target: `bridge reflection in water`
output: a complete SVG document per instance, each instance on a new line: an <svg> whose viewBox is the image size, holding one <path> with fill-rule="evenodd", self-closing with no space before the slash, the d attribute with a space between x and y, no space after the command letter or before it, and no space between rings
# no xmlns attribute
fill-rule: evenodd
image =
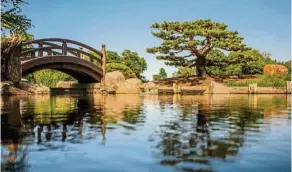
<svg viewBox="0 0 292 172"><path fill-rule="evenodd" d="M273 124L268 120L263 122L262 119L267 119L277 115L287 117L287 111L290 107L290 96L274 95L244 95L240 96L220 95L182 96L178 95L170 96L146 96L142 97L137 95L96 95L84 97L61 96L1 97L1 107L2 111L1 118L2 170L6 169L22 171L29 168L28 153L34 150L29 149L29 145L35 145L34 149L38 151L55 150L61 150L66 149L66 144L86 144L91 140L97 140L102 145L106 145L106 133L116 130L120 131L125 135L141 133L135 137L148 137L148 144L151 148L152 160L163 166L173 167L183 162L199 164L212 171L212 159L225 160L238 156L240 148L252 143L247 143L247 133L255 135L259 141L264 135L264 131ZM183 167L185 171L190 167ZM159 113L154 111L159 108ZM122 137L118 138L127 139Z"/></svg>

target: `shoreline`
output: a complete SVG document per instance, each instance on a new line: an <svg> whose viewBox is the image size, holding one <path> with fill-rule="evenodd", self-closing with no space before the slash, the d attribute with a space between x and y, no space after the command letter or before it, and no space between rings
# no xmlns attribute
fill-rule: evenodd
<svg viewBox="0 0 292 172"><path fill-rule="evenodd" d="M205 95L220 94L224 95L233 94L287 94L285 95L291 94L291 88L283 87L255 87L257 88L249 87L226 87L222 88L214 87L206 87L208 86L202 87L180 87L179 89L175 89L171 87L164 87L158 88L152 92L143 92L143 89L140 90L140 93L123 93L103 92L99 89L93 88L55 88L48 88L49 90L44 91L40 91L34 90L35 92L30 91L17 88L18 87L11 86L8 91L1 91L1 96L25 95L48 95L56 93L57 94L71 95L74 94L101 94L108 95L106 94L117 95L131 94L140 95L176 95L174 94L183 95ZM32 87L36 85L33 84Z"/></svg>

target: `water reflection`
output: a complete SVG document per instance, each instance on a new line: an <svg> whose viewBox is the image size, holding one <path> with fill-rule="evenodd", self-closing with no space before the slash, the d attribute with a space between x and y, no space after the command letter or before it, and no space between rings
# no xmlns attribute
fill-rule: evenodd
<svg viewBox="0 0 292 172"><path fill-rule="evenodd" d="M261 131L266 130L267 125L263 125L262 118L269 117L273 114L282 115L285 119L291 116L287 115L287 111L290 107L290 96L285 97L277 95L271 96L262 95L236 96L229 95L215 96L191 96L186 96L174 95L172 102L170 97L159 97L159 103L163 110L166 105L171 105L169 109L179 109L180 116L173 117L160 126L159 130L154 132L154 137L157 137L158 144L154 145L152 150L156 161L163 165L178 167L181 171L215 171L212 165L213 159L232 162L239 153L240 148L245 147L247 135L252 135L257 138L250 139L248 144L254 144L262 139Z"/></svg>
<svg viewBox="0 0 292 172"><path fill-rule="evenodd" d="M123 96L119 97L115 96L109 96L97 95L93 97L47 96L21 97L2 97L1 102L1 107L2 111L1 118L1 142L3 148L2 155L3 159L1 165L2 169L14 171L25 171L29 165L26 163L27 145L35 143L41 145L38 151L57 149L61 149L65 147L59 142L84 143L89 140L94 139L101 134L101 143L105 145L105 135L107 129L112 130L117 126L121 126L127 129L133 130L134 128L129 124L144 123L142 103L140 97L131 97ZM107 127L108 123L115 124ZM126 123L118 123L123 120Z"/></svg>
<svg viewBox="0 0 292 172"><path fill-rule="evenodd" d="M134 155L139 165L139 157L144 160L149 148L150 153L148 167L150 169L156 168L160 171L178 170L183 171L219 171L216 164L235 163L240 157L241 149L257 145L268 136L273 125L290 126L290 96L276 95L216 95L182 96L178 95L170 96L164 96L112 95L96 95L87 97L61 96L22 96L1 97L1 133L2 157L1 168L7 171L29 171L34 168L32 163L27 156L35 152L42 152L61 151L75 152L68 145L90 145L92 140L97 143L109 153L115 149L106 149L106 146L121 145L117 149L122 152L126 150L131 154L141 151L140 155ZM275 144L290 144L290 136L283 142L275 142ZM105 167L95 167L100 169L107 170L115 167L105 165ZM129 159L123 158L124 164L133 165ZM100 147L91 147L91 151L100 150ZM105 162L110 160L101 155L94 158L103 157ZM117 153L112 158L119 157ZM128 144L133 146L127 148Z"/></svg>

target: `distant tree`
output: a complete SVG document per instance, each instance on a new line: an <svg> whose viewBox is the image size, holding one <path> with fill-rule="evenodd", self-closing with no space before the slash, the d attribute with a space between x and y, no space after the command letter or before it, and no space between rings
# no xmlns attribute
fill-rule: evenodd
<svg viewBox="0 0 292 172"><path fill-rule="evenodd" d="M214 49L207 55L206 62L206 67L209 74L214 75L241 75L256 74L260 74L263 72L263 68L266 63L266 60L259 51L255 50L249 50L241 52L231 52L227 55L226 55L222 52L219 50Z"/></svg>
<svg viewBox="0 0 292 172"><path fill-rule="evenodd" d="M26 17L26 15L24 15L23 16L21 7L26 3L24 0L1 0L1 36L5 36L7 34L18 34L23 36L21 37L26 37L27 39L31 39L32 35L27 33L27 30L32 27L31 20Z"/></svg>
<svg viewBox="0 0 292 172"><path fill-rule="evenodd" d="M206 75L206 57L212 49L219 49L229 51L242 51L248 49L244 43L243 45L243 38L239 36L237 31L233 31L227 30L227 25L223 23L219 23L208 20L195 20L197 21L177 22L170 22L166 21L160 24L155 22L151 27L158 30L158 32L152 32L153 35L163 40L162 44L160 46L147 49L147 52L155 54L156 53L160 53L157 57L157 59L162 60L166 60L166 64L179 67L196 67L198 73L197 74L202 77Z"/></svg>
<svg viewBox="0 0 292 172"><path fill-rule="evenodd" d="M122 57L120 56L119 55L117 52L112 51L108 50L106 53L106 62L109 63L122 63L123 61Z"/></svg>
<svg viewBox="0 0 292 172"><path fill-rule="evenodd" d="M177 69L179 70L173 73L173 77L185 77L192 76L196 74L196 70L193 68L184 67L180 67Z"/></svg>
<svg viewBox="0 0 292 172"><path fill-rule="evenodd" d="M136 78L136 76L134 72L127 66L125 64L119 63L107 63L106 66L106 72L109 72L118 71L122 72L126 79L131 78Z"/></svg>
<svg viewBox="0 0 292 172"><path fill-rule="evenodd" d="M110 67L105 71L110 72L111 72L115 70L119 70L120 71L127 77L135 77L140 79L143 81L147 79L141 74L147 69L147 64L145 59L144 58L139 56L138 52L133 52L127 49L123 51L121 55L114 51L108 50L106 53L106 61L107 65L105 65ZM102 58L97 54L93 52L88 52L99 58ZM101 66L100 65L98 61L94 61L94 62L97 66ZM87 56L85 56L86 61L91 59Z"/></svg>
<svg viewBox="0 0 292 172"><path fill-rule="evenodd" d="M262 52L261 54L264 59L266 65L267 64L273 64L277 63L277 61L272 59L272 54L267 52Z"/></svg>
<svg viewBox="0 0 292 172"><path fill-rule="evenodd" d="M159 73L158 75L153 75L153 80L158 80L167 78L167 74L164 68L160 68Z"/></svg>
<svg viewBox="0 0 292 172"><path fill-rule="evenodd" d="M122 57L121 56L120 57L118 53L114 51L109 50L107 51L106 52L106 63L122 63L123 61ZM101 56L98 54L92 51L89 51L89 53L100 59L101 59ZM90 57L85 55L84 54L84 59L90 61ZM100 63L98 61L94 61L95 64L99 66L100 66Z"/></svg>
<svg viewBox="0 0 292 172"><path fill-rule="evenodd" d="M137 52L133 52L127 49L122 52L122 56L123 60L122 63L129 67L135 74L139 79L143 79L142 73L147 69L147 65L146 61L142 56L141 58Z"/></svg>
<svg viewBox="0 0 292 172"><path fill-rule="evenodd" d="M160 68L159 75L162 76L160 77L164 79L167 78L167 74L164 68Z"/></svg>
<svg viewBox="0 0 292 172"><path fill-rule="evenodd" d="M90 52L88 53L92 55L96 57L94 58L92 58L88 56L83 54L82 56L84 57L82 58L88 61L91 61L96 65L100 67L101 67L101 65L99 61L96 59L101 59L101 56L98 54L92 51L88 51Z"/></svg>
<svg viewBox="0 0 292 172"><path fill-rule="evenodd" d="M240 52L230 52L228 56L228 58L231 64L227 67L233 66L231 67L236 68L241 71L240 74L246 74L244 75L251 74L260 74L263 72L263 68L265 64L265 62L263 56L256 50L248 50L250 51ZM226 70L228 71L228 67Z"/></svg>

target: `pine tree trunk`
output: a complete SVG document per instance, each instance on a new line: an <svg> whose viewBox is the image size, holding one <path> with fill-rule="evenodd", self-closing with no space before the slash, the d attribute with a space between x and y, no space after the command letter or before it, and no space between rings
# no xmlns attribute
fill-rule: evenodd
<svg viewBox="0 0 292 172"><path fill-rule="evenodd" d="M197 73L199 77L204 77L208 74L206 74L205 62L206 64L205 57L206 56L200 56L202 57L197 57L196 63Z"/></svg>

